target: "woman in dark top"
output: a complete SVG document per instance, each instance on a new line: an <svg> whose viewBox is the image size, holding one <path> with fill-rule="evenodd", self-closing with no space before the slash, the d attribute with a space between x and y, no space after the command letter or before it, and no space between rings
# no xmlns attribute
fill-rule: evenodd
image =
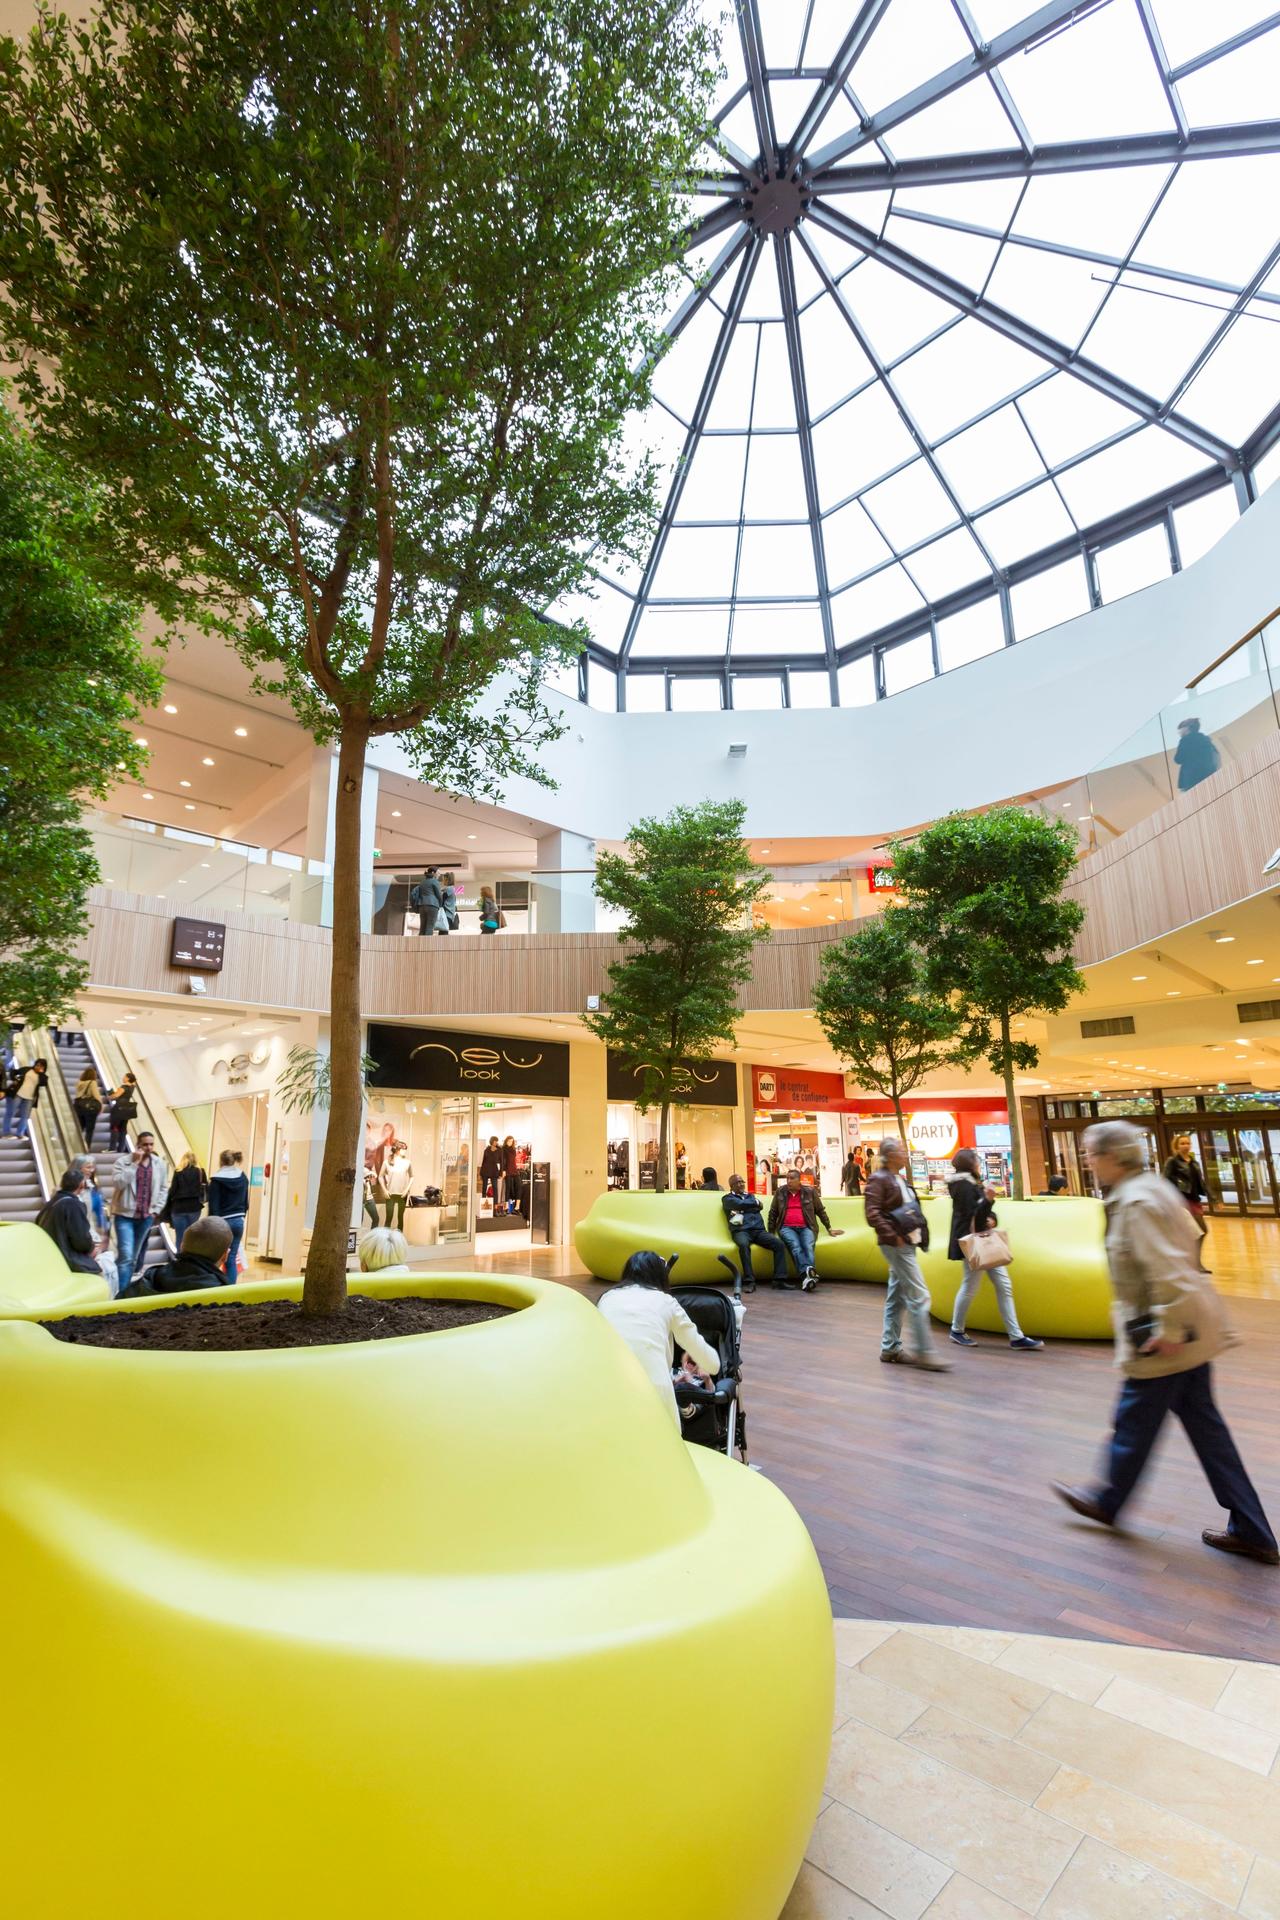
<svg viewBox="0 0 1280 1920"><path fill-rule="evenodd" d="M120 1085L110 1093L109 1119L110 1133L109 1143L111 1151L121 1154L127 1150L127 1131L137 1116L137 1092L135 1075L126 1072Z"/></svg>
<svg viewBox="0 0 1280 1920"><path fill-rule="evenodd" d="M969 1234L980 1233L998 1224L990 1190L981 1184L978 1156L973 1149L960 1149L951 1160L953 1172L948 1181L952 1212L948 1259L965 1263L964 1275L954 1302L950 1338L955 1345L972 1346L977 1344L965 1330L968 1311L985 1275L992 1282L1000 1315L1012 1348L1022 1351L1039 1350L1044 1342L1025 1335L1019 1325L1007 1268L1000 1266L984 1269L970 1265L959 1242Z"/></svg>
<svg viewBox="0 0 1280 1920"><path fill-rule="evenodd" d="M81 1129L85 1147L91 1150L102 1103L102 1098L95 1069L89 1065L81 1075L74 1089L73 1109Z"/></svg>
<svg viewBox="0 0 1280 1920"><path fill-rule="evenodd" d="M208 1182L208 1211L210 1216L224 1218L233 1235L225 1269L228 1283L234 1283L239 1270L239 1254L248 1208L250 1193L249 1181L243 1170L241 1152L225 1148L220 1155L220 1165Z"/></svg>
<svg viewBox="0 0 1280 1920"><path fill-rule="evenodd" d="M1182 1134L1173 1139L1172 1151L1163 1168L1163 1177L1175 1186L1195 1220L1202 1238L1207 1234L1206 1203L1209 1196L1202 1172L1195 1157L1190 1135Z"/></svg>
<svg viewBox="0 0 1280 1920"><path fill-rule="evenodd" d="M207 1180L194 1152L187 1151L173 1175L161 1218L172 1226L177 1250L181 1252L183 1239L187 1230L202 1213L207 1195Z"/></svg>
<svg viewBox="0 0 1280 1920"><path fill-rule="evenodd" d="M842 1170L841 1181L842 1192L848 1197L856 1197L860 1195L863 1187L864 1169L855 1152L851 1150L847 1157Z"/></svg>

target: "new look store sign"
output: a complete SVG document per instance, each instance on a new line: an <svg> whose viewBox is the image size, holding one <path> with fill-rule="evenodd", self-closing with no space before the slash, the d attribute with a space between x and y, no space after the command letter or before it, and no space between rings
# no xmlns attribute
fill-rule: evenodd
<svg viewBox="0 0 1280 1920"><path fill-rule="evenodd" d="M369 1079L374 1087L403 1090L537 1096L567 1098L569 1091L569 1046L563 1043L448 1030L435 1030L373 1022L368 1029L367 1051L377 1064Z"/></svg>
<svg viewBox="0 0 1280 1920"><path fill-rule="evenodd" d="M737 1106L737 1065L731 1061L695 1061L684 1059L677 1068L673 1088L675 1103L686 1106ZM607 1099L618 1102L634 1102L643 1087L647 1064L610 1048L607 1059Z"/></svg>

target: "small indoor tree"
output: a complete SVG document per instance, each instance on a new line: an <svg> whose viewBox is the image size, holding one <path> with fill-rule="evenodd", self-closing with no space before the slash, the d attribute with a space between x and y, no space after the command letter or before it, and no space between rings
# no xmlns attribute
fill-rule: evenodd
<svg viewBox="0 0 1280 1920"><path fill-rule="evenodd" d="M964 1021L948 999L930 990L916 925L909 909L893 905L847 937L825 948L813 1003L819 1022L838 1057L860 1083L891 1100L902 1140L907 1140L902 1099L939 1069L964 1064L971 1054L963 1035Z"/></svg>
<svg viewBox="0 0 1280 1920"><path fill-rule="evenodd" d="M683 193L705 126L713 49L695 0L380 0L299 8L287 0L102 0L84 24L42 0L27 43L0 42L0 339L17 362L21 401L41 433L101 477L107 544L129 586L168 622L223 635L339 756L334 825L330 1109L303 1303L313 1313L340 1309L360 1131L360 787L369 742L396 734L421 774L455 792L495 796L512 773L543 779L539 751L559 730L539 697L544 672L566 649L540 611L580 583L591 548L633 550L651 521L654 473L622 463L624 417L645 399L686 205Z"/></svg>
<svg viewBox="0 0 1280 1920"><path fill-rule="evenodd" d="M608 969L611 984L598 1012L584 1016L586 1024L637 1071L637 1106L660 1109L657 1189L666 1189L669 1163L670 1114L684 1062L710 1059L715 1045L732 1042L739 1012L738 989L750 975L752 947L769 933L766 925L753 925L751 909L772 878L753 863L742 833L746 806L738 800L677 807L665 819L642 819L628 832L625 855L605 853L598 857L595 880L597 896L624 916L618 933L632 950Z"/></svg>
<svg viewBox="0 0 1280 1920"><path fill-rule="evenodd" d="M1024 1016L1061 1012L1084 983L1072 957L1072 945L1085 916L1081 905L1063 897L1063 889L1075 866L1080 843L1073 825L1007 805L980 815L950 815L910 841L894 842L895 879L918 924L930 986L962 1012L973 1053L984 1055L1003 1082L1010 1123L1013 1197L1023 1198L1025 1182L1014 1078L1015 1069L1031 1070L1040 1060L1035 1043L1015 1036L1014 1023Z"/></svg>
<svg viewBox="0 0 1280 1920"><path fill-rule="evenodd" d="M93 544L96 504L93 490L33 441L0 403L0 655L4 668L4 722L0 753L0 871L3 875L3 912L0 916L0 1014L35 1025L68 1017L88 975L75 947L87 928L86 894L100 876L91 838L81 819L84 801L101 797L124 775L141 773L147 755L130 729L140 709L158 697L162 677L141 653L136 607L100 586L86 560Z"/></svg>

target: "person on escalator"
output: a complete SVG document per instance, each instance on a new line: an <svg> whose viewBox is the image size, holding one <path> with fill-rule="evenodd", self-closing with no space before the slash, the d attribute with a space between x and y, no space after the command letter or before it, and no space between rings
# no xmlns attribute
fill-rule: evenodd
<svg viewBox="0 0 1280 1920"><path fill-rule="evenodd" d="M226 1267L228 1281L234 1283L239 1269L239 1254L249 1203L249 1181L243 1170L241 1152L225 1148L220 1155L220 1164L208 1181L208 1217L224 1219L232 1235Z"/></svg>
<svg viewBox="0 0 1280 1920"><path fill-rule="evenodd" d="M47 1083L47 1063L42 1056L36 1059L32 1065L24 1070L18 1088L15 1102L16 1138L28 1137L30 1112L38 1106L41 1092Z"/></svg>
<svg viewBox="0 0 1280 1920"><path fill-rule="evenodd" d="M117 1153L124 1153L127 1148L127 1135L129 1127L137 1117L137 1083L133 1072L126 1072L120 1085L109 1094L109 1105L110 1149Z"/></svg>
<svg viewBox="0 0 1280 1920"><path fill-rule="evenodd" d="M73 1109L82 1132L85 1149L92 1149L95 1132L103 1102L96 1069L90 1065L85 1068L76 1084L73 1096Z"/></svg>

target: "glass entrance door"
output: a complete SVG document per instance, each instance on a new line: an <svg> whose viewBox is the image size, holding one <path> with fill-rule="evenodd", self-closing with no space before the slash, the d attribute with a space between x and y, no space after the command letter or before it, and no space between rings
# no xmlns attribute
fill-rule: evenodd
<svg viewBox="0 0 1280 1920"><path fill-rule="evenodd" d="M1211 1206L1215 1211L1238 1212L1242 1210L1242 1187L1235 1150L1234 1128L1206 1128L1199 1131L1201 1161Z"/></svg>
<svg viewBox="0 0 1280 1920"><path fill-rule="evenodd" d="M1249 1214L1275 1215L1276 1210L1276 1195L1274 1173L1263 1132L1255 1128L1242 1127L1235 1130L1237 1155L1244 1209Z"/></svg>
<svg viewBox="0 0 1280 1920"><path fill-rule="evenodd" d="M469 1241L472 1231L473 1183L471 1170L473 1157L473 1102L471 1096L449 1096L441 1101L440 1129L441 1207L438 1238L442 1242Z"/></svg>

